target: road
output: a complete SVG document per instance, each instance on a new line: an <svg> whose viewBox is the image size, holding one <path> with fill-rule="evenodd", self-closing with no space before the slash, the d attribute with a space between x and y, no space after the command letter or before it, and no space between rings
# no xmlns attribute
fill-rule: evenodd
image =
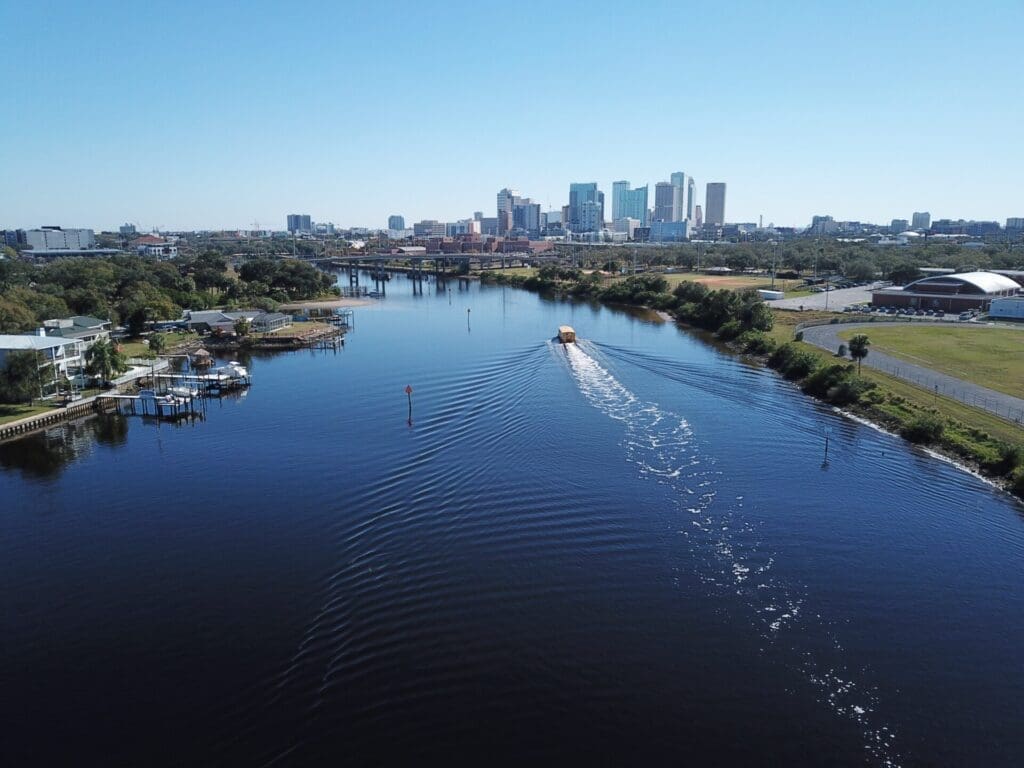
<svg viewBox="0 0 1024 768"><path fill-rule="evenodd" d="M874 368L942 395L953 398L1018 424L1024 424L1024 399L1019 398L981 386L887 354L870 347L868 356L863 360L863 364ZM849 323L813 326L803 329L803 341L835 353L841 343L849 343L839 338L839 333L847 331L861 331L870 336L870 330L880 327L877 323ZM976 328L979 333L985 332L987 326L979 324L961 324L957 326ZM916 323L913 325L941 325L941 323Z"/></svg>

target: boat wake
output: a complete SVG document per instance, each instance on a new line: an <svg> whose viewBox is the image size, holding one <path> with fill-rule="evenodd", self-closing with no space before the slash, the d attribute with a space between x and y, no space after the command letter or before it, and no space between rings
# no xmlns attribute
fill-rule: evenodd
<svg viewBox="0 0 1024 768"><path fill-rule="evenodd" d="M624 426L625 459L636 466L639 477L668 486L668 501L678 520L677 532L689 543L700 579L712 596L738 598L747 611L746 621L764 642L763 650L794 670L820 693L818 699L838 716L855 721L863 734L865 751L874 765L898 766L893 747L894 734L890 727L873 722L878 698L873 688L857 681L864 674L848 669L842 646L828 622L808 609L806 591L772 575L776 557L764 547L744 510L744 498L718 499L718 476L712 458L701 453L692 428L685 418L637 397L600 362L601 348L587 341L564 345L565 354L557 357L564 359L583 396L590 404Z"/></svg>

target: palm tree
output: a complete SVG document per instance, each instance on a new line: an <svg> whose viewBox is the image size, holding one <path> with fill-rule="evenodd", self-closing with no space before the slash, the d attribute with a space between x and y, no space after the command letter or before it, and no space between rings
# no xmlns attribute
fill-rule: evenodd
<svg viewBox="0 0 1024 768"><path fill-rule="evenodd" d="M860 374L861 366L861 362L868 354L868 349L870 342L867 335L861 334L852 337L849 344L849 352L852 358L856 359L858 363L858 375Z"/></svg>
<svg viewBox="0 0 1024 768"><path fill-rule="evenodd" d="M102 382L109 381L114 373L122 371L126 367L122 353L113 345L109 339L100 339L86 353L87 371L90 375L99 376Z"/></svg>

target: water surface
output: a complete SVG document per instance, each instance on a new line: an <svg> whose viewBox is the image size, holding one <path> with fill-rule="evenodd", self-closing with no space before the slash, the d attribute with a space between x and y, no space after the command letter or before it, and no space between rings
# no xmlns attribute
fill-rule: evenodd
<svg viewBox="0 0 1024 768"><path fill-rule="evenodd" d="M308 351L251 359L254 384L247 396L211 402L204 420L178 427L125 416L86 420L0 446L0 564L4 645L1 753L5 764L67 764L98 754L110 765L315 765L447 762L753 765L1017 765L1024 751L1022 509L990 486L885 434L838 417L775 376L648 316L555 301L501 287L426 284L420 297L396 277L384 302L356 310L356 328L338 353ZM550 342L558 324L573 324L582 340L575 348ZM828 466L822 467L825 427L832 428ZM413 386L413 424L407 423L406 384Z"/></svg>

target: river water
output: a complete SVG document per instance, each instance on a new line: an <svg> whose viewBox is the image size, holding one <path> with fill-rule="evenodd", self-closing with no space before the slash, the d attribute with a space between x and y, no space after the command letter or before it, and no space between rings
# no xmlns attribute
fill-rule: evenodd
<svg viewBox="0 0 1024 768"><path fill-rule="evenodd" d="M305 351L251 359L253 386L246 396L210 402L205 419L181 427L116 416L88 420L0 446L0 560L3 652L0 656L0 761L5 765L366 765L423 763L669 765L1019 765L1024 757L1024 509L978 479L868 427L841 418L776 377L651 316L551 300L504 287L425 285L421 296L401 277L390 281L387 300L356 310L356 327L338 353ZM576 327L581 343L563 347L550 339L565 322ZM409 424L405 386L412 385L413 419ZM824 433L831 428L828 465L823 466Z"/></svg>

